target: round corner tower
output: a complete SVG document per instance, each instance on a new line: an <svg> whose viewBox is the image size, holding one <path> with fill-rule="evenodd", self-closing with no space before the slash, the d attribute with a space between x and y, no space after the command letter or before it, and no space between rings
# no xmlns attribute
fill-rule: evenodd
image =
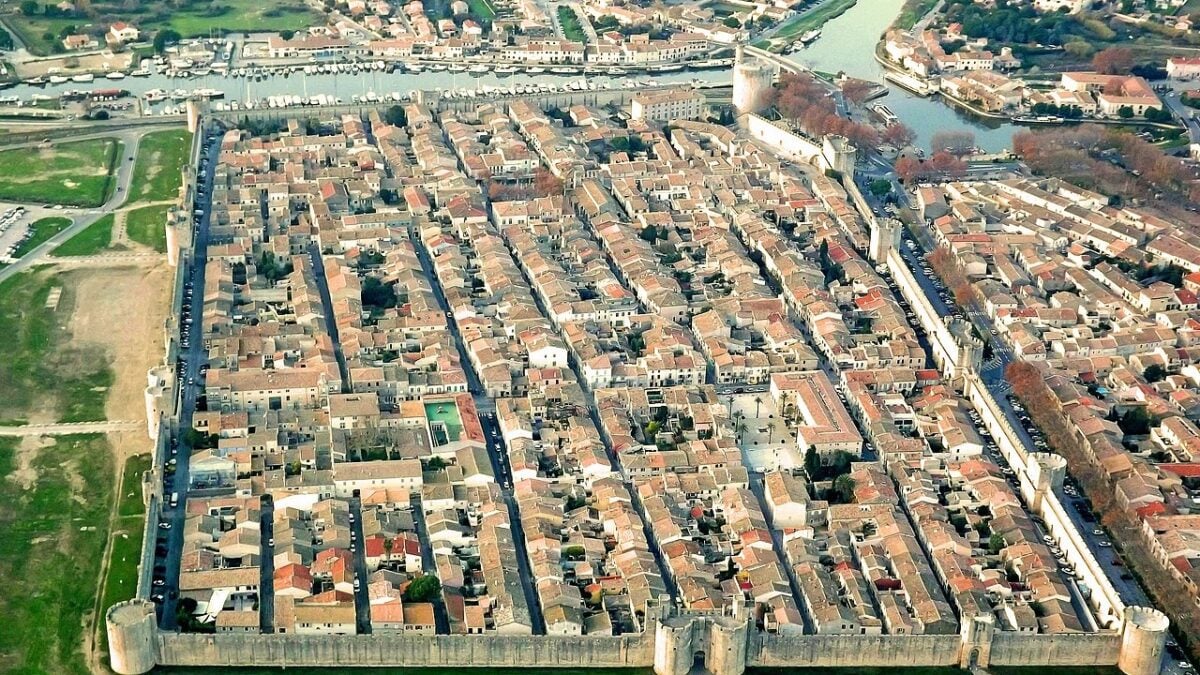
<svg viewBox="0 0 1200 675"><path fill-rule="evenodd" d="M113 605L106 613L106 627L109 646L110 668L120 675L140 675L153 669L156 664L156 622L154 605L146 600L135 599Z"/></svg>
<svg viewBox="0 0 1200 675"><path fill-rule="evenodd" d="M739 44L736 49L733 80L732 103L738 115L759 111L768 99L774 83L776 68L768 62L757 58L746 59L743 46Z"/></svg>
<svg viewBox="0 0 1200 675"><path fill-rule="evenodd" d="M1118 663L1119 669L1126 675L1157 675L1160 671L1166 644L1170 622L1167 616L1159 610L1150 607L1130 606L1125 609L1123 631Z"/></svg>

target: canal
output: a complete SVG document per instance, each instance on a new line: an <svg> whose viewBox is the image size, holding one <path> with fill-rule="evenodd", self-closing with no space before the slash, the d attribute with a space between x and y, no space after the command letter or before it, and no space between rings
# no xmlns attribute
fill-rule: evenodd
<svg viewBox="0 0 1200 675"><path fill-rule="evenodd" d="M5 92L27 99L36 94L53 97L72 90L126 89L136 96L154 89L171 90L215 89L224 92L227 99L241 101L288 94L308 97L323 94L351 102L353 95L405 93L415 90L476 89L484 86L507 87L520 83L563 84L582 79L583 75L523 74L504 76L493 73L478 75L451 72L327 74L306 75L299 72L254 80L218 74L182 79L163 74L112 81L98 79L88 84L69 82L57 85L32 86L21 83ZM855 6L823 27L820 39L788 57L813 70L832 73L842 72L861 79L883 82L883 67L873 58L876 41L899 13L904 0L860 0ZM986 151L996 151L1010 147L1012 134L1018 127L1010 123L976 117L957 110L937 100L917 96L888 83L889 95L881 100L917 133L918 143L926 148L934 133L944 130L969 130L975 134L977 145ZM700 71L635 75L638 81L727 83L732 79L730 70L706 70ZM599 83L629 84L629 78L591 75L585 79ZM154 105L155 112L162 110L167 104Z"/></svg>
<svg viewBox="0 0 1200 675"><path fill-rule="evenodd" d="M932 135L939 131L970 131L974 133L977 145L986 151L993 152L1011 147L1012 133L1021 128L1008 122L976 117L960 111L934 98L923 98L883 80L884 69L874 58L874 48L879 38L898 15L905 0L859 0L855 6L823 27L821 37L809 46L789 55L792 60L813 70L830 73L844 72L849 76L888 84L889 94L879 101L885 104L917 133L917 143L926 149Z"/></svg>

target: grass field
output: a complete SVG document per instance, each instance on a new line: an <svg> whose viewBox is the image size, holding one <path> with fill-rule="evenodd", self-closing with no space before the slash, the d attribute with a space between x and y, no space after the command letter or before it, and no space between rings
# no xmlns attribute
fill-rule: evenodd
<svg viewBox="0 0 1200 675"><path fill-rule="evenodd" d="M927 13L936 5L938 0L906 0L893 26L906 30L911 28Z"/></svg>
<svg viewBox="0 0 1200 675"><path fill-rule="evenodd" d="M203 9L191 9L187 7L172 10L167 20L148 24L153 28L172 28L185 37L194 36L207 36L210 31L221 32L274 32L286 30L303 30L320 23L318 15L306 7L304 3L297 0L289 3L262 2L258 0L224 0L219 5L227 9L220 14L212 15Z"/></svg>
<svg viewBox="0 0 1200 675"><path fill-rule="evenodd" d="M29 227L32 234L28 239L21 243L13 253L14 258L22 257L58 233L70 226L72 220L62 217L48 217L33 222Z"/></svg>
<svg viewBox="0 0 1200 675"><path fill-rule="evenodd" d="M560 5L557 10L557 14L564 36L567 40L584 43L587 41L586 34L582 27L579 16L571 7L564 5Z"/></svg>
<svg viewBox="0 0 1200 675"><path fill-rule="evenodd" d="M117 521L111 534L112 546L109 557L109 565L104 583L104 590L98 610L101 616L114 604L131 598L135 594L138 577L138 564L144 532L143 528L145 510L141 497L141 480L143 472L151 468L152 455L144 454L128 458L122 469ZM102 621L97 624L96 643L101 654L107 654L107 635Z"/></svg>
<svg viewBox="0 0 1200 675"><path fill-rule="evenodd" d="M60 437L39 448L37 442L0 438L0 536L0 578L4 578L11 592L0 594L0 615L4 616L5 629L0 631L0 672L25 673L86 674L90 672L81 650L84 619L93 608L101 561L108 534L107 522L112 503L112 458L105 439L97 434Z"/></svg>
<svg viewBox="0 0 1200 675"><path fill-rule="evenodd" d="M110 246L112 242L113 227L115 219L113 214L109 213L103 216L95 222L56 248L51 252L56 256L83 256L96 254Z"/></svg>
<svg viewBox="0 0 1200 675"><path fill-rule="evenodd" d="M54 53L62 47L61 40L57 37L64 28L71 26L80 27L89 23L86 19L58 18L48 18L38 15L28 16L18 13L6 15L6 22L26 45L31 52L38 55L49 55ZM45 36L47 32L51 33L53 38L48 40Z"/></svg>
<svg viewBox="0 0 1200 675"><path fill-rule="evenodd" d="M171 207L170 205L161 205L140 208L127 213L126 220L126 228L129 238L160 252L166 252L166 236L165 225L167 214Z"/></svg>
<svg viewBox="0 0 1200 675"><path fill-rule="evenodd" d="M181 182L181 169L187 163L191 141L191 134L185 129L169 129L146 134L140 139L130 190L129 199L143 201L162 201L176 199Z"/></svg>
<svg viewBox="0 0 1200 675"><path fill-rule="evenodd" d="M467 0L470 9L470 13L481 18L489 20L493 19L496 15L495 11L488 0Z"/></svg>
<svg viewBox="0 0 1200 675"><path fill-rule="evenodd" d="M155 3L94 3L93 8L104 15L134 23L147 33L162 28L171 28L188 37L230 32L274 32L286 30L301 30L320 23L319 16L299 0L271 3L254 0L224 0L220 3L180 3L172 5L170 11L158 11L162 6ZM69 26L83 27L91 24L87 17L48 18L42 15L25 16L17 11L6 15L6 21L34 54L45 55L61 52L61 42L57 37L62 29ZM44 38L48 31L53 39Z"/></svg>
<svg viewBox="0 0 1200 675"><path fill-rule="evenodd" d="M837 17L855 5L858 0L825 0L822 4L789 20L782 25L774 37L778 39L785 39L799 36L811 30L819 28L829 21Z"/></svg>
<svg viewBox="0 0 1200 675"><path fill-rule="evenodd" d="M57 144L47 147L13 149L0 152L0 200L31 203L47 203L89 207L100 206L105 202L112 188L113 165L121 145L115 138L98 139Z"/></svg>
<svg viewBox="0 0 1200 675"><path fill-rule="evenodd" d="M112 375L107 362L88 350L67 347L69 334L62 325L70 299L64 297L56 310L44 306L51 289L62 285L52 272L44 268L16 275L0 284L0 334L6 337L0 341L0 419L28 419L32 411L42 411L56 419L70 421L104 420L105 390L111 385ZM55 387L46 387L53 381Z"/></svg>

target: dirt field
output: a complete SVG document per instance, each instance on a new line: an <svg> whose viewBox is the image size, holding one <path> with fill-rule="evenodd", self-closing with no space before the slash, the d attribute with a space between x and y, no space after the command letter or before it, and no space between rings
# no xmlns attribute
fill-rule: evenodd
<svg viewBox="0 0 1200 675"><path fill-rule="evenodd" d="M105 407L106 417L111 420L145 420L144 390L147 370L162 361L164 345L163 325L168 315L169 298L174 272L165 262L154 267L119 267L69 271L62 275L63 283L74 295L74 310L69 325L74 341L100 346L108 356L115 376ZM129 455L147 451L150 442L143 432L109 434L118 465Z"/></svg>

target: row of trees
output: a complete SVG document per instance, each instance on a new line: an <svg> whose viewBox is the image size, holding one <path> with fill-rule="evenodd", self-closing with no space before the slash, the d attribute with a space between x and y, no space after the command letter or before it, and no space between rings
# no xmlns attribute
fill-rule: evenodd
<svg viewBox="0 0 1200 675"><path fill-rule="evenodd" d="M943 247L939 247L927 256L927 260L935 273L951 291L954 295L955 301L960 305L969 305L978 299L978 295L964 271L953 254Z"/></svg>
<svg viewBox="0 0 1200 675"><path fill-rule="evenodd" d="M922 159L910 155L906 155L897 160L894 166L897 175L902 182L909 184L937 178L944 179L953 179L961 177L966 173L966 163L945 150L935 152L929 159Z"/></svg>
<svg viewBox="0 0 1200 675"><path fill-rule="evenodd" d="M808 73L788 73L783 76L773 94L775 108L780 115L798 126L811 136L818 137L828 134L842 135L859 147L876 147L885 139L872 125L853 121L838 115L835 102L828 94L826 88Z"/></svg>
<svg viewBox="0 0 1200 675"><path fill-rule="evenodd" d="M1013 137L1013 152L1039 174L1056 176L1108 194L1126 198L1151 199L1158 193L1167 201L1200 203L1200 183L1194 180L1191 170L1181 159L1168 155L1160 148L1123 129L1085 124L1079 126L1017 132Z"/></svg>
<svg viewBox="0 0 1200 675"><path fill-rule="evenodd" d="M1005 374L1016 396L1023 402L1033 421L1045 433L1049 447L1066 459L1071 475L1079 482L1086 497L1115 542L1119 543L1122 555L1131 570L1139 576L1145 589L1158 607L1167 613L1181 638L1181 644L1188 648L1193 658L1200 656L1195 640L1200 634L1200 616L1186 586L1176 579L1158 562L1146 541L1136 514L1120 507L1114 498L1115 488L1113 481L1090 460L1091 455L1080 438L1073 433L1075 426L1061 411L1059 404L1038 368L1026 362L1014 362L1007 367Z"/></svg>

